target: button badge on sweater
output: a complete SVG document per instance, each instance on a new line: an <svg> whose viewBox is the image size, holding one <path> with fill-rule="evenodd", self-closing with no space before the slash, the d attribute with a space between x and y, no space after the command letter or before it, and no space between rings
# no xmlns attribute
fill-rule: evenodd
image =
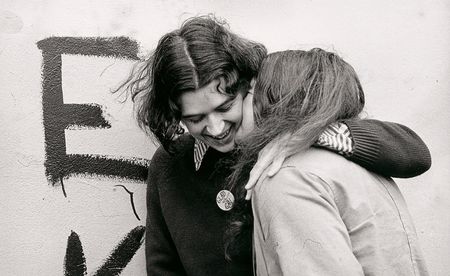
<svg viewBox="0 0 450 276"><path fill-rule="evenodd" d="M230 191L226 190L220 190L216 197L216 202L219 208L224 211L228 211L232 209L234 204L234 200L235 200L233 195Z"/></svg>

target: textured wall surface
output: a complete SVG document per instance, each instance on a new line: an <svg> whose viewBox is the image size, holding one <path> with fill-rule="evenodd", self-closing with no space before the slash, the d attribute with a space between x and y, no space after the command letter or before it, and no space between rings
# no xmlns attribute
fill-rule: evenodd
<svg viewBox="0 0 450 276"><path fill-rule="evenodd" d="M416 0L380 1L351 0L275 1L148 0L130 1L47 1L1 0L0 5L0 124L3 128L0 132L0 275L145 275L143 237L145 230L145 167L156 148L133 122L131 104L110 93L127 75L134 60L144 56L154 48L160 36L193 15L212 13L227 20L234 31L251 39L264 43L270 51L318 46L336 51L354 66L360 77L367 96L367 117L399 122L413 128L429 146L433 159L432 170L417 178L398 181L410 208L430 271L434 275L448 275L450 244L450 146L448 142L450 131L450 53L450 4L447 0L427 1Z"/></svg>

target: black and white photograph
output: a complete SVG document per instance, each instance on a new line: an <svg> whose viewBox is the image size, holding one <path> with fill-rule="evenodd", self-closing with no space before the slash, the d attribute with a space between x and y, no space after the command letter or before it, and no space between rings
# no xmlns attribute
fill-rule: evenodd
<svg viewBox="0 0 450 276"><path fill-rule="evenodd" d="M111 276L169 275L173 276L290 275L322 276L349 275L450 275L450 108L450 1L384 0L272 0L182 0L122 0L114 1L0 0L1 127L0 142L0 275Z"/></svg>

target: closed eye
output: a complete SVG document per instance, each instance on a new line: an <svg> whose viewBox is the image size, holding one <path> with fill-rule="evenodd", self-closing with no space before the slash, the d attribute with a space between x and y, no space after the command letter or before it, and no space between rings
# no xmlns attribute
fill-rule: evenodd
<svg viewBox="0 0 450 276"><path fill-rule="evenodd" d="M231 97L220 105L213 110L216 112L224 113L230 110L236 102L236 96L232 97ZM187 122L195 124L201 122L207 114L191 114L193 115L182 116L182 120L186 121Z"/></svg>
<svg viewBox="0 0 450 276"><path fill-rule="evenodd" d="M192 117L184 118L184 120L189 122L192 123L198 123L203 120L203 116L194 116Z"/></svg>

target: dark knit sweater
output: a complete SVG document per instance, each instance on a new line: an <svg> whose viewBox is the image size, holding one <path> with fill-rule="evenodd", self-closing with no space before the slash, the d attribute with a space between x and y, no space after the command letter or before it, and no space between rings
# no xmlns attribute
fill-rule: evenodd
<svg viewBox="0 0 450 276"><path fill-rule="evenodd" d="M428 170L431 166L431 155L426 145L416 133L404 125L374 120L364 119L366 120L348 120L343 122L349 127L354 143L354 150L352 155L348 159L364 167L369 170L388 177L392 177L405 178L417 176Z"/></svg>
<svg viewBox="0 0 450 276"><path fill-rule="evenodd" d="M217 193L223 188L226 177L229 173L230 154L225 154L209 149L204 157L200 170L195 172L193 153L194 141L190 136L186 135L179 138L176 144L176 153L171 155L161 148L154 154L149 171L147 199L146 262L148 275L252 275L252 262L250 257L242 262L227 262L224 257L223 238L228 213L218 208L215 201ZM355 145L353 154L349 159L373 171L386 175L406 177L420 174L427 170L431 163L429 152L422 140L413 132L404 126L372 120L345 121L350 128Z"/></svg>

